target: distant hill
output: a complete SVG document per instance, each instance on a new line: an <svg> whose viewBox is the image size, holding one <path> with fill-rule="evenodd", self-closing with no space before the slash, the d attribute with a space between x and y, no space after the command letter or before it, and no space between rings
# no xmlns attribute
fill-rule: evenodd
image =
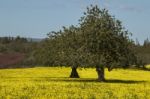
<svg viewBox="0 0 150 99"><path fill-rule="evenodd" d="M46 38L27 38L28 41L31 42L29 41L35 42L39 42L45 39Z"/></svg>
<svg viewBox="0 0 150 99"><path fill-rule="evenodd" d="M24 38L28 40L30 43L30 41L35 42L39 42L45 39L46 38L35 38L25 37L21 37L19 36L15 37L11 37L8 36L4 37L0 37L0 39L6 38L17 39L15 38L19 37L21 38Z"/></svg>

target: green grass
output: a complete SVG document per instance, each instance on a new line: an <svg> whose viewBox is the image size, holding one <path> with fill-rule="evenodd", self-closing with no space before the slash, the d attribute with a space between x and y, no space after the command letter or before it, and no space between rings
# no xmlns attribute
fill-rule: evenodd
<svg viewBox="0 0 150 99"><path fill-rule="evenodd" d="M61 67L39 67L37 68L15 69L1 69L0 72L0 99L31 99L29 98L36 99L68 99L150 99L150 71L135 70L131 70L115 69L111 72L106 71L106 76L107 82L103 83L99 82L96 81L97 75L95 71L95 69L78 69L81 78L77 79L71 79L67 77L69 76L71 69L69 68Z"/></svg>

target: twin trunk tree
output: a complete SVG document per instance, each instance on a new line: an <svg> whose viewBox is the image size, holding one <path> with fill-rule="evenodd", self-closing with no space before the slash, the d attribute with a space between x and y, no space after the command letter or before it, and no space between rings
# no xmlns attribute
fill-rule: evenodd
<svg viewBox="0 0 150 99"><path fill-rule="evenodd" d="M130 41L130 40L128 37L128 31L125 31L122 26L120 21L111 16L106 9L99 9L98 6L92 6L87 8L87 12L84 13L84 15L79 22L80 22L79 27L81 35L80 39L84 42L80 47L83 51L84 52L88 54L90 53L91 56L85 58L88 60L86 65L81 63L81 65L85 65L86 66L91 64L92 61L92 65L95 66L97 74L98 74L98 81L105 81L105 79L104 68L107 67L110 71L115 65L113 64L116 64L116 66L121 66L121 63L122 61L127 62L125 58L127 57L129 52L130 53L128 45L129 45ZM76 69L78 68L73 66L72 69L72 71L70 77L73 78L78 78L79 76ZM109 62L109 66L101 65L99 65L101 64L108 64ZM121 60L122 56L125 60ZM90 57L94 57L94 58L87 59L89 58ZM81 55L83 54L81 53L80 53ZM99 64L98 64L97 63L101 63Z"/></svg>
<svg viewBox="0 0 150 99"><path fill-rule="evenodd" d="M105 81L104 72L104 67L96 66L96 70L98 75L98 81ZM77 67L76 66L72 66L72 70L70 76L70 78L79 78L79 75L77 71Z"/></svg>
<svg viewBox="0 0 150 99"><path fill-rule="evenodd" d="M123 27L122 26L120 21L115 19L115 18L108 13L108 10L104 9L99 9L98 6L92 6L87 8L87 10L84 14L84 15L80 20L78 26L71 26L68 28L64 27L60 32L55 32L56 37L50 40L60 42L53 45L57 47L56 51L59 52L59 57L63 57L59 60L56 54L56 59L54 59L58 64L64 62L63 64L66 65L72 65L72 69L70 77L73 78L79 78L78 72L77 71L77 67L80 66L86 66L84 67L92 66L97 69L96 70L98 75L98 80L101 81L105 81L104 72L104 67L106 67L111 70L114 66L114 62L115 63L119 66L121 66L120 62L125 61L122 59L125 59L129 52L128 47L130 41L128 37L128 31L125 31ZM109 67L108 67L104 65L101 66L100 64L106 64L109 63ZM96 63L95 61L96 58Z"/></svg>

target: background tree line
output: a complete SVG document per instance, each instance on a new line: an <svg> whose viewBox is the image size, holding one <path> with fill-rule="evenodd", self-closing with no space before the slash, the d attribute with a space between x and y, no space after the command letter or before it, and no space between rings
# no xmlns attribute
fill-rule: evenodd
<svg viewBox="0 0 150 99"><path fill-rule="evenodd" d="M150 42L148 38L146 39L145 39L143 44L142 45L140 44L139 43L137 39L136 41L133 49L135 50L137 59L137 66L138 68L147 69L146 66L146 65L150 64Z"/></svg>
<svg viewBox="0 0 150 99"><path fill-rule="evenodd" d="M22 67L26 66L24 67L30 67L26 65L29 65L27 64L32 65L31 58L30 59L31 55L31 54L36 47L35 46L39 43L37 42L33 42L33 41L23 37L18 36L16 37L0 37L0 68L9 68Z"/></svg>
<svg viewBox="0 0 150 99"><path fill-rule="evenodd" d="M0 53L14 52L27 53L31 51L32 49L33 43L36 43L31 41L30 41L26 38L18 36L16 37L0 37Z"/></svg>

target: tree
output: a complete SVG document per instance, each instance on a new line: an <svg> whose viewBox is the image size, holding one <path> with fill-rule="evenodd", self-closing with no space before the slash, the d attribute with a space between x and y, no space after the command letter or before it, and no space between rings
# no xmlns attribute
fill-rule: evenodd
<svg viewBox="0 0 150 99"><path fill-rule="evenodd" d="M40 49L40 55L39 53L35 54L41 63L44 62L44 64L62 66L71 66L72 70L70 77L73 78L78 78L79 76L77 72L78 65L79 66L89 67L90 66L95 67L98 75L98 80L101 81L105 81L104 70L105 66L110 72L113 68L118 67L127 67L130 65L134 64L135 60L135 57L134 52L132 52L131 46L133 42L129 39L128 34L129 36L129 32L124 29L120 21L116 19L108 13L108 10L104 9L99 9L98 6L92 6L87 8L87 12L85 12L83 18L82 16L80 20L78 26L63 27L63 29L57 32L53 31L48 34L49 37L42 47L44 49Z"/></svg>
<svg viewBox="0 0 150 99"><path fill-rule="evenodd" d="M108 13L108 10L104 9L99 9L98 6L94 6L90 5L92 6L87 8L87 12L85 12L83 17L81 17L80 24L81 29L83 34L84 42L85 42L83 46L84 47L84 51L89 54L88 61L89 59L89 65L95 66L98 76L98 80L101 81L105 81L104 72L105 65L107 67L110 72L114 67L119 66L127 66L131 64L130 59L132 58L130 54L133 54L129 47L130 44L132 43L128 36L129 33L122 27L121 22L122 21L117 20Z"/></svg>
<svg viewBox="0 0 150 99"><path fill-rule="evenodd" d="M144 39L144 43L143 46L146 47L150 46L150 42L148 38L145 40Z"/></svg>
<svg viewBox="0 0 150 99"><path fill-rule="evenodd" d="M84 53L82 47L84 43L81 35L82 34L80 28L74 26L70 26L69 28L64 27L63 30L64 28L63 32L64 30L63 44L64 44L62 49L64 49L63 51L66 57L65 58L67 62L67 65L71 66L72 70L70 76L72 78L79 78L79 76L77 70L78 66L82 66L84 61Z"/></svg>
<svg viewBox="0 0 150 99"><path fill-rule="evenodd" d="M55 46L60 46L58 47L57 48L57 49L58 54L56 55L60 57L56 60L58 61L59 59L59 65L71 66L72 70L70 76L72 78L79 78L78 72L77 71L77 67L82 65L83 63L83 58L84 60L83 53L85 53L81 51L83 51L82 48L84 42L82 42L82 40L81 33L79 28L72 25L73 26L71 26L67 28L68 27L62 27L64 28L60 31L56 32L51 32L49 35L49 39L52 38L57 41L57 45L56 43Z"/></svg>

